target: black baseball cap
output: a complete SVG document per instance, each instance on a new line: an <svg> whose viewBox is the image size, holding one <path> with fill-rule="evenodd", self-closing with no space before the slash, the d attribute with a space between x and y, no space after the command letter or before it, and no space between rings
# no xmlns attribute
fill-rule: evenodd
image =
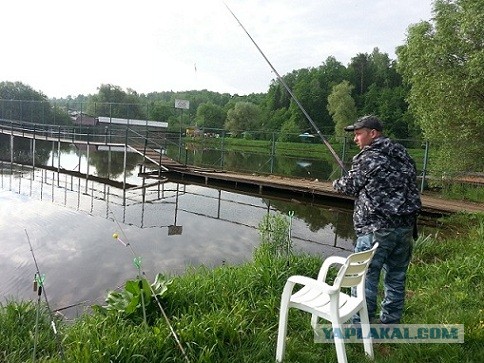
<svg viewBox="0 0 484 363"><path fill-rule="evenodd" d="M360 118L352 125L350 125L344 128L345 131L354 131L363 128L374 129L378 131L383 131L383 125L381 121L375 116L371 115L367 116L364 116Z"/></svg>

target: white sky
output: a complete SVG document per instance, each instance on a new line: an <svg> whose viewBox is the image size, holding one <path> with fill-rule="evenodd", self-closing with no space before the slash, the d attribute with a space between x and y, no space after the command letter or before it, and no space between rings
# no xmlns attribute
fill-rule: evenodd
<svg viewBox="0 0 484 363"><path fill-rule="evenodd" d="M122 0L17 0L0 2L0 32L1 36L0 81L20 81L43 93L50 98L94 94L101 84L110 84L144 93L159 91L180 91L200 89L241 95L268 90L271 80L276 78L269 66L225 6L222 0L181 0L173 1L151 0L132 1ZM357 53L371 53L375 46L395 60L395 47L404 44L407 26L431 18L432 0L225 0L228 5L258 44L280 75L299 69L319 66L331 55L346 66Z"/></svg>

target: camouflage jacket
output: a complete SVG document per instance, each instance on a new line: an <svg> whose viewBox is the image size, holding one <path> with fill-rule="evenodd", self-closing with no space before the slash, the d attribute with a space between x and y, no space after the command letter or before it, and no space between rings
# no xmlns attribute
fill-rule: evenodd
<svg viewBox="0 0 484 363"><path fill-rule="evenodd" d="M379 137L370 144L364 147L352 160L352 166L347 175L333 182L334 189L342 193L356 198L355 202L353 218L355 230L358 235L371 233L382 228L410 227L414 224L416 215L421 207L420 195L416 182L416 170L415 163L402 145L392 142L388 137Z"/></svg>

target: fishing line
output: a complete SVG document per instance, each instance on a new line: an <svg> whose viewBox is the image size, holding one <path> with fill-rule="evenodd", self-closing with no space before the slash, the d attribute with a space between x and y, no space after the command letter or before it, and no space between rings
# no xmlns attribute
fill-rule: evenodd
<svg viewBox="0 0 484 363"><path fill-rule="evenodd" d="M113 212L107 207L112 216L116 224L123 235L127 242L122 240L117 233L113 233L113 238L119 242L125 247L128 247L132 254L134 259L133 261L138 270L139 275L142 275L147 278L145 271L141 271L141 258L136 255L128 239L126 234L121 226L117 220ZM190 362L187 355L185 350L169 319L149 281L148 281L147 285L149 286L151 293L155 300L169 328L170 332L174 338L186 361ZM144 320L146 324L146 314L144 306L143 292L141 292L142 301L143 307Z"/></svg>
<svg viewBox="0 0 484 363"><path fill-rule="evenodd" d="M38 339L38 325L40 314L40 302L42 293L43 293L45 301L51 320L51 324L59 351L60 354L63 361L65 360L63 348L60 339L58 335L57 330L54 319L54 316L50 307L47 296L44 284L45 278L45 274L41 274L39 268L34 252L30 239L29 235L26 229L25 230L27 239L36 269L36 273L34 277L34 291L36 291L38 296L37 301L37 307L35 327L34 340L34 345L32 359L34 363L36 356L36 351Z"/></svg>
<svg viewBox="0 0 484 363"><path fill-rule="evenodd" d="M83 301L58 308L54 310L56 313L59 312L75 307L82 306L86 305L86 304L91 302L93 300L83 300ZM61 314L63 315L62 312Z"/></svg>
<svg viewBox="0 0 484 363"><path fill-rule="evenodd" d="M286 83L255 41L234 13L224 1L224 4L228 10L232 15L241 27L270 67L275 74L280 83L281 83L307 119L312 126L323 142L327 147L336 161L339 165L344 173L346 173L346 170L344 164L335 151L331 145L324 136L319 129L316 124L307 112Z"/></svg>
<svg viewBox="0 0 484 363"><path fill-rule="evenodd" d="M289 254L292 253L292 224L294 216L294 211L289 211L288 214L289 223L288 228L288 236L286 250L286 255L287 261L289 264Z"/></svg>

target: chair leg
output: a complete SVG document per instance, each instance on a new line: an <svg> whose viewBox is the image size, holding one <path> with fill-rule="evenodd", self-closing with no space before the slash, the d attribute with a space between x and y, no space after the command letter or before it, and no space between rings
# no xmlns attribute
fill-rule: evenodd
<svg viewBox="0 0 484 363"><path fill-rule="evenodd" d="M360 317L362 333L364 348L365 353L372 359L374 358L373 346L372 342L373 343L371 335L370 324L368 313L366 305L364 305L362 309L360 311Z"/></svg>
<svg viewBox="0 0 484 363"><path fill-rule="evenodd" d="M312 314L311 319L311 325L313 329L316 329L318 320L318 316L316 314Z"/></svg>
<svg viewBox="0 0 484 363"><path fill-rule="evenodd" d="M344 337L340 335L336 334L335 333L334 340L336 350L338 363L347 363L347 359L344 342ZM332 325L333 331L334 332L341 332L343 331L341 326L342 325L333 323Z"/></svg>
<svg viewBox="0 0 484 363"><path fill-rule="evenodd" d="M287 302L281 302L278 331L277 343L276 354L276 362L282 362L285 350L286 342L287 327L288 313L288 306Z"/></svg>

